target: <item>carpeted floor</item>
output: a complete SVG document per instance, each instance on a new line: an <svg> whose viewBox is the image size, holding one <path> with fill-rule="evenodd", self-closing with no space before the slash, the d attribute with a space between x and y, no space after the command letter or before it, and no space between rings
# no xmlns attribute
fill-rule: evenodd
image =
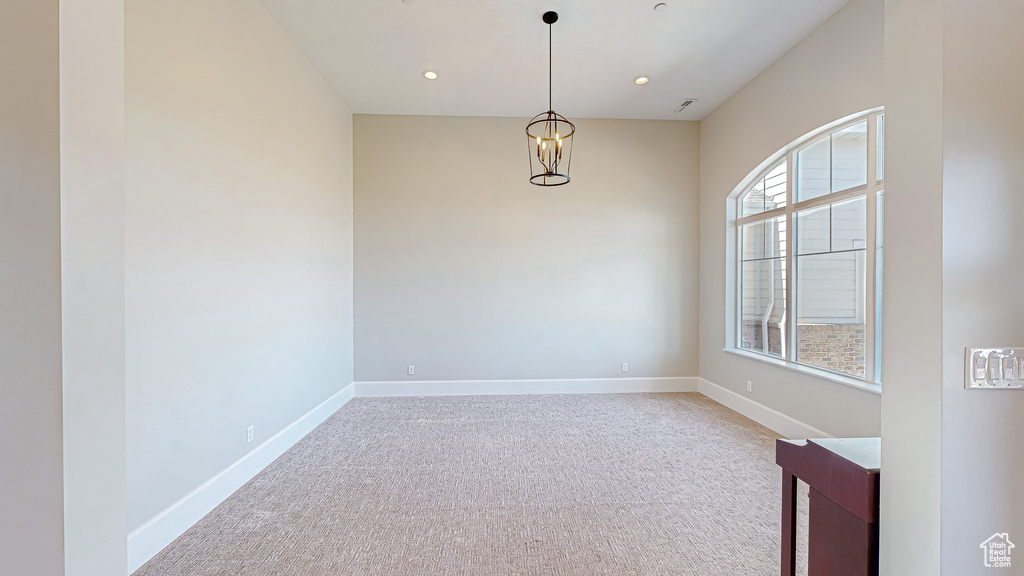
<svg viewBox="0 0 1024 576"><path fill-rule="evenodd" d="M770 576L778 575L781 473L774 463L774 433L696 393L668 394L455 397L355 399L134 574L141 576L267 575L396 576ZM800 498L802 533L806 534L806 498Z"/></svg>

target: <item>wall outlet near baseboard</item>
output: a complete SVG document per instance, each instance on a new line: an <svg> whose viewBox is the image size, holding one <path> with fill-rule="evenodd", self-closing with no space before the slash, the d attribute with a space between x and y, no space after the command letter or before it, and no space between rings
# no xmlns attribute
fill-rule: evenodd
<svg viewBox="0 0 1024 576"><path fill-rule="evenodd" d="M410 375L415 375L415 366L413 365L409 365L408 367L407 374Z"/></svg>
<svg viewBox="0 0 1024 576"><path fill-rule="evenodd" d="M251 443L254 439L254 427L255 426L251 425L247 428L246 435L246 441L247 443Z"/></svg>
<svg viewBox="0 0 1024 576"><path fill-rule="evenodd" d="M622 363L622 371L623 373L627 373L629 371L629 367L628 363L624 363L626 362Z"/></svg>
<svg viewBox="0 0 1024 576"><path fill-rule="evenodd" d="M746 380L746 390L748 393L752 393L752 381L748 380L747 382Z"/></svg>

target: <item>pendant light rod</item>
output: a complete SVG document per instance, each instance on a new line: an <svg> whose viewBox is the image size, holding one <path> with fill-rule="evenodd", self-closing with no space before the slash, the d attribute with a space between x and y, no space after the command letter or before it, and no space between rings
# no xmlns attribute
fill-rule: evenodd
<svg viewBox="0 0 1024 576"><path fill-rule="evenodd" d="M549 110L553 110L553 87L553 72L552 59L553 37L552 26L558 19L558 13L553 11L548 11L542 15L543 21L549 25Z"/></svg>

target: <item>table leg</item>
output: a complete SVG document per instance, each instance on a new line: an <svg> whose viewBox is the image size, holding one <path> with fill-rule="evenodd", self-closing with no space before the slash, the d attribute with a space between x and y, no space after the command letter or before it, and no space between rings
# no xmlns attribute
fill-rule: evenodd
<svg viewBox="0 0 1024 576"><path fill-rule="evenodd" d="M796 551L797 511L797 478L787 471L783 470L782 493L782 540L781 559L781 576L796 576Z"/></svg>

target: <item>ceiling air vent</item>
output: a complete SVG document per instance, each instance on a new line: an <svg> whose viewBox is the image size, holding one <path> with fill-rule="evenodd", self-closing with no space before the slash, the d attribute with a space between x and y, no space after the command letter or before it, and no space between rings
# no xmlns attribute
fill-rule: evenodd
<svg viewBox="0 0 1024 576"><path fill-rule="evenodd" d="M675 113L679 113L697 101L697 98L686 98L674 111Z"/></svg>

